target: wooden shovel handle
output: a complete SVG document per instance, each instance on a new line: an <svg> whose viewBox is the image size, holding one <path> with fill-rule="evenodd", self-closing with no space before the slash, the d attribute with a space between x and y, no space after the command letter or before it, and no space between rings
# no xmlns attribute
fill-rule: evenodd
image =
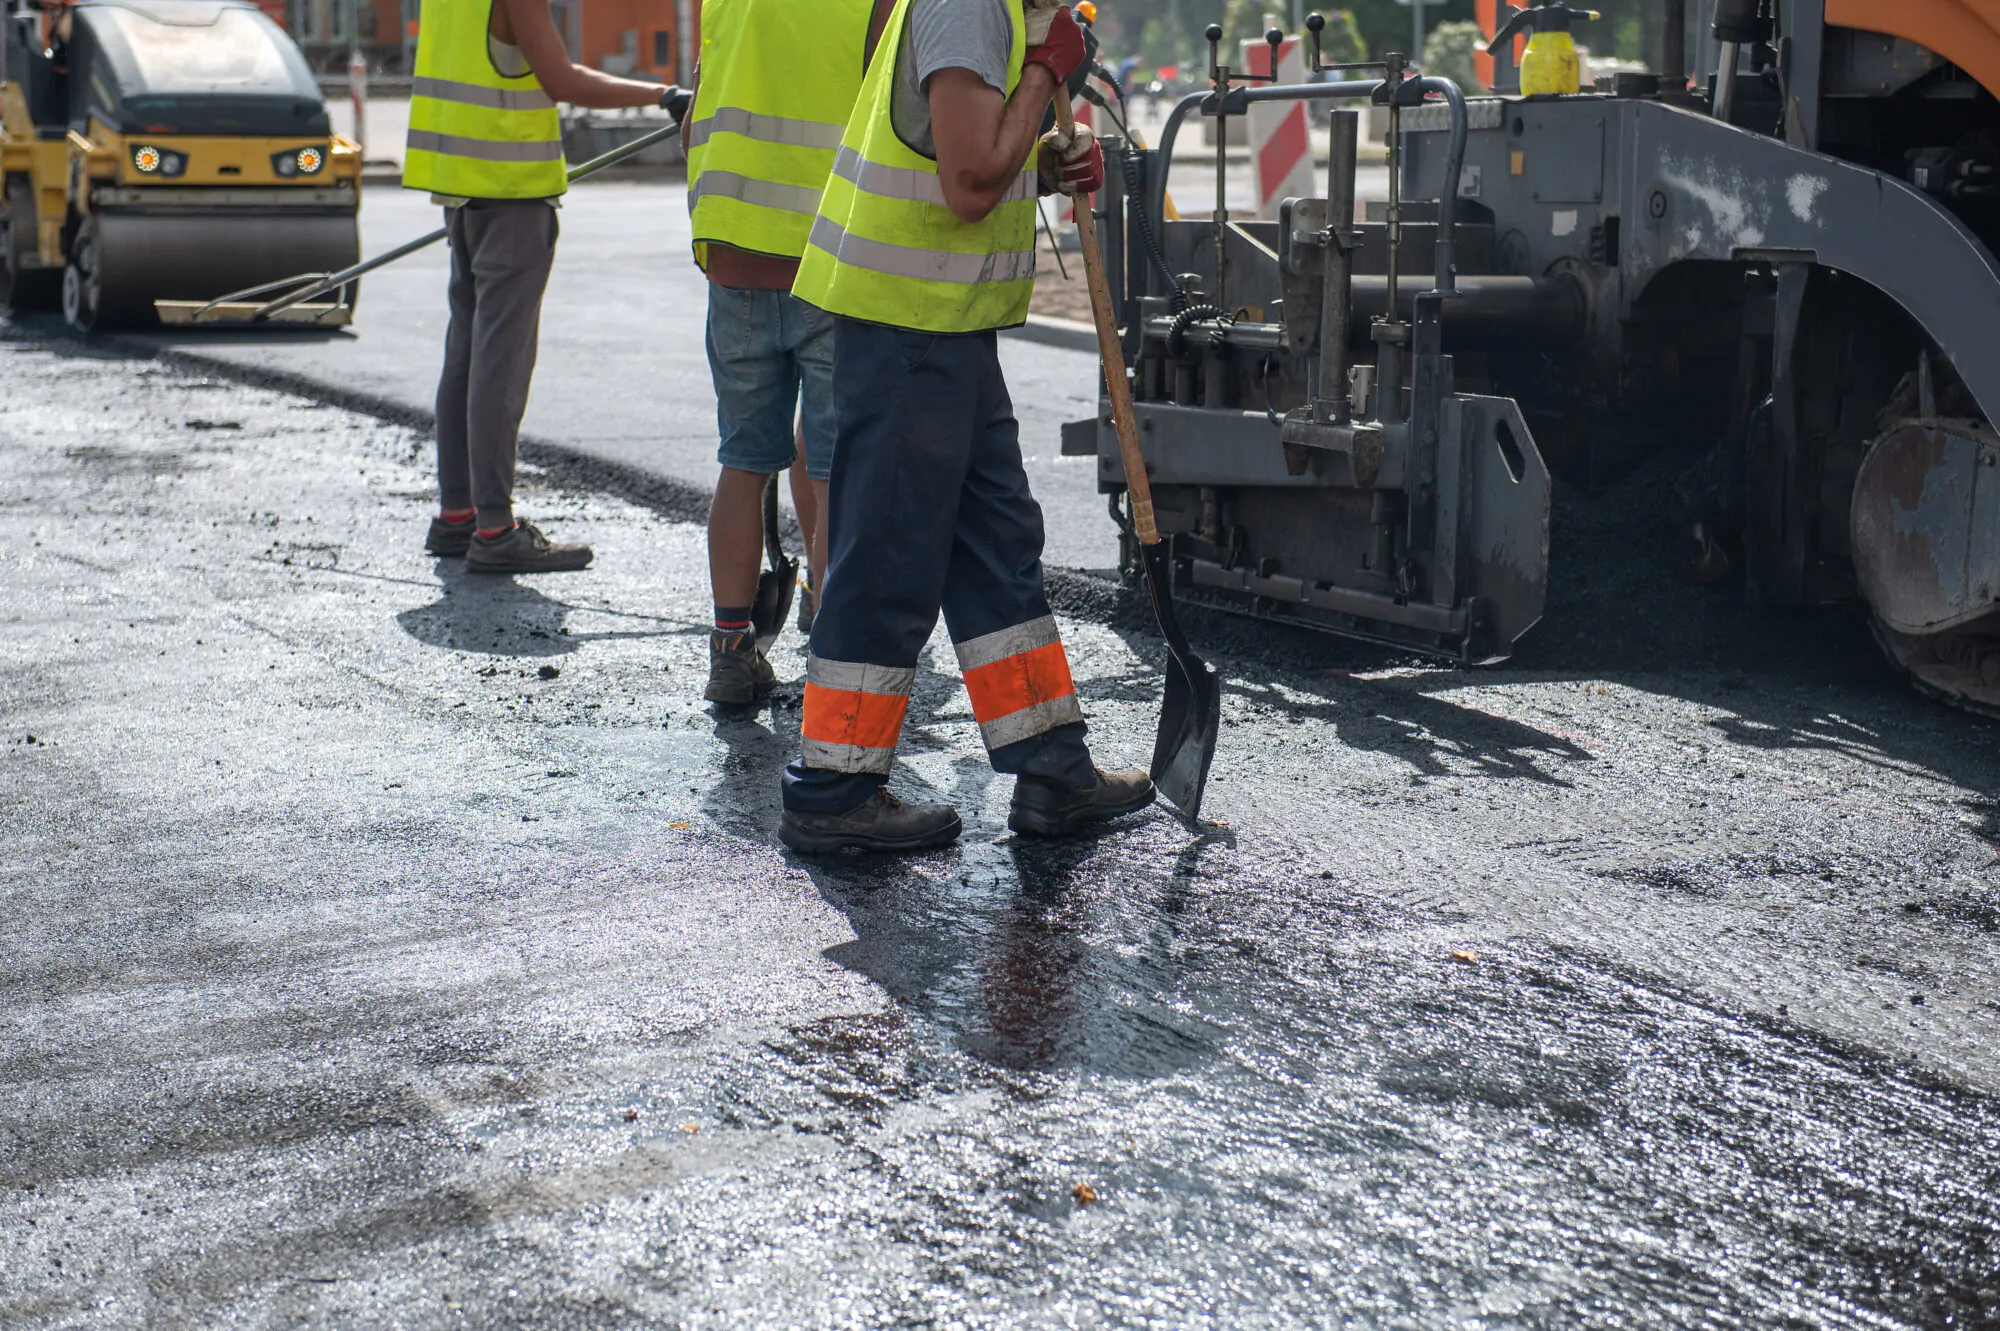
<svg viewBox="0 0 2000 1331"><path fill-rule="evenodd" d="M1136 536L1143 545L1156 545L1160 541L1145 463L1140 445L1125 362L1096 233L1095 222L1087 196L1076 196L1074 210L1103 368L1129 492ZM1057 123L1068 134L1074 134L1076 127L1067 87L1061 87L1054 98Z"/></svg>

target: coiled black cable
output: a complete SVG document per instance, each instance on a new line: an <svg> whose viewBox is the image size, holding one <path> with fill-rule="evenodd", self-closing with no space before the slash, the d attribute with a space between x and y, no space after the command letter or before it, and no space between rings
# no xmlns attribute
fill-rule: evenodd
<svg viewBox="0 0 2000 1331"><path fill-rule="evenodd" d="M1145 182L1138 153L1129 148L1121 157L1121 166L1126 185L1126 201L1139 231L1142 247L1164 284L1176 312L1187 309L1187 296L1166 258L1146 206Z"/></svg>
<svg viewBox="0 0 2000 1331"><path fill-rule="evenodd" d="M1140 153L1121 110L1125 104L1124 93L1111 72L1099 63L1092 71L1112 89L1118 100L1119 108L1113 108L1102 93L1086 84L1081 91L1083 98L1110 116L1126 141L1126 148L1120 155L1127 203L1137 224L1142 248L1166 287L1175 310L1186 308L1187 295L1167 261L1146 206L1145 183L1140 161Z"/></svg>
<svg viewBox="0 0 2000 1331"><path fill-rule="evenodd" d="M1186 335L1191 326L1199 322L1215 321L1226 325L1234 322L1234 318L1221 308L1210 305L1197 305L1184 308L1177 312L1165 340L1166 350L1169 356L1178 358L1186 351Z"/></svg>

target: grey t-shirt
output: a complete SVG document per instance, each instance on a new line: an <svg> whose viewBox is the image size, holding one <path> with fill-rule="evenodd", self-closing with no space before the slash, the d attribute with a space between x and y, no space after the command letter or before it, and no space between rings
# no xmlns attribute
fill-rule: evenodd
<svg viewBox="0 0 2000 1331"><path fill-rule="evenodd" d="M914 151L935 161L936 154L926 90L929 78L943 68L967 68L1004 95L1013 35L1007 0L911 0L904 34L884 34L884 40L898 40L898 75L892 98L892 121L899 138Z"/></svg>

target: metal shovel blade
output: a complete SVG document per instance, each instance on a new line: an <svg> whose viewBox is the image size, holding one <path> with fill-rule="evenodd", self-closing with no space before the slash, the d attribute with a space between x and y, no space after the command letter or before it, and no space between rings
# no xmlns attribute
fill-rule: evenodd
<svg viewBox="0 0 2000 1331"><path fill-rule="evenodd" d="M778 478L774 476L766 484L763 500L763 514L766 554L769 568L759 576L751 614L752 624L760 644L776 638L789 618L797 589L800 562L784 552L779 529Z"/></svg>
<svg viewBox="0 0 2000 1331"><path fill-rule="evenodd" d="M1191 822L1197 818L1218 739L1220 718L1220 682L1218 673L1191 649L1178 624L1171 596L1171 572L1165 542L1142 548L1148 584L1169 650L1165 673L1163 705L1150 774L1160 794Z"/></svg>

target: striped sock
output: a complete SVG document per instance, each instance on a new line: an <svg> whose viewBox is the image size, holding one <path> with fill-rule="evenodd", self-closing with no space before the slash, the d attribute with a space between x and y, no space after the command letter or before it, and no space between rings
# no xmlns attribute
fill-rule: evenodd
<svg viewBox="0 0 2000 1331"><path fill-rule="evenodd" d="M714 627L719 631L735 633L751 629L751 606L724 606L717 604L714 608Z"/></svg>

